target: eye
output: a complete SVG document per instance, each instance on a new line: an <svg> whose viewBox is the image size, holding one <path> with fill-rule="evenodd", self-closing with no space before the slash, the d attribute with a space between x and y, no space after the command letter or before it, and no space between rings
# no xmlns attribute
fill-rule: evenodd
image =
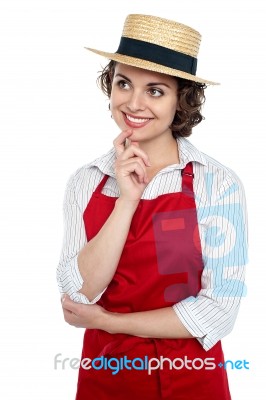
<svg viewBox="0 0 266 400"><path fill-rule="evenodd" d="M130 87L128 82L124 80L119 80L117 83L117 84L119 87L119 88L123 89L128 90Z"/></svg>
<svg viewBox="0 0 266 400"><path fill-rule="evenodd" d="M148 92L150 93L152 97L159 97L164 95L162 94L164 94L162 90L155 88L150 88Z"/></svg>

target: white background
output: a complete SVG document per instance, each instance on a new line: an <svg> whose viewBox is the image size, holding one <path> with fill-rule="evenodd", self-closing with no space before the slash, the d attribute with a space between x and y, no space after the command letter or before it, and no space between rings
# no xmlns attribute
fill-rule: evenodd
<svg viewBox="0 0 266 400"><path fill-rule="evenodd" d="M250 361L250 370L228 370L233 400L264 399L264 345L262 324L265 314L265 273L264 248L265 234L264 169L261 164L265 158L264 142L265 130L265 74L264 59L266 30L264 1L227 0L137 1L28 0L0 2L0 144L1 196L0 218L1 268L1 378L0 397L5 400L22 399L74 399L77 375L77 371L69 368L54 370L54 356L58 353L70 358L80 356L83 331L69 326L63 320L55 276L61 248L63 228L62 207L65 186L69 177L77 168L99 156L111 147L113 138L119 133L107 110L108 102L96 86L95 80L101 65L105 65L104 59L85 50L84 45L108 51L116 51L125 17L130 13L145 13L177 20L196 28L203 36L199 56L198 75L210 80L221 82L221 86L207 88L207 101L204 109L205 121L195 129L191 140L199 149L217 159L237 172L245 186L248 204L250 235L250 261L247 274L248 296L244 299L234 331L223 340L226 359Z"/></svg>

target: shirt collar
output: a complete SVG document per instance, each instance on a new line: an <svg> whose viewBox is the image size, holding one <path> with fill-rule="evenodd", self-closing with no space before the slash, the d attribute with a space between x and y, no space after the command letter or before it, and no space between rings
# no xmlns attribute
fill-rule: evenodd
<svg viewBox="0 0 266 400"><path fill-rule="evenodd" d="M184 168L187 164L188 163L192 161L197 162L206 166L207 164L206 158L205 158L204 154L199 151L189 140L183 137L178 137L177 140L179 151L180 164L180 168Z"/></svg>
<svg viewBox="0 0 266 400"><path fill-rule="evenodd" d="M190 141L183 137L179 137L175 140L177 140L179 151L180 164L176 164L168 167L170 168L183 169L188 163L193 161L202 164L206 166L207 164L206 159L204 156ZM102 173L106 174L110 176L115 176L114 168L115 156L115 150L116 149L112 148L105 154L93 161L90 165L98 167Z"/></svg>

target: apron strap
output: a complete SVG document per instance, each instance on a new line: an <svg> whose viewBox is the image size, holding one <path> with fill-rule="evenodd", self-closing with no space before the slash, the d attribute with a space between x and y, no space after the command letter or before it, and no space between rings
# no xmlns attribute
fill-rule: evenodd
<svg viewBox="0 0 266 400"><path fill-rule="evenodd" d="M192 162L189 162L185 167L185 168L181 170L182 182L182 192L184 192L189 195L194 197L193 182L194 175L193 170L193 166Z"/></svg>
<svg viewBox="0 0 266 400"><path fill-rule="evenodd" d="M104 175L104 176L98 185L95 191L95 193L101 193L102 190L109 177L109 175Z"/></svg>

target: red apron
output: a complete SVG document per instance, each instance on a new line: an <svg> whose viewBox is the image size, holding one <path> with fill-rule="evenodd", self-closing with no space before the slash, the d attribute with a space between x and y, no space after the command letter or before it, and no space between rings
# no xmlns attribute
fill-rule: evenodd
<svg viewBox="0 0 266 400"><path fill-rule="evenodd" d="M82 355L83 365L79 370L76 400L147 400L172 399L183 400L231 400L226 371L216 365L220 362L224 363L223 353L220 342L207 352L202 347L197 339L162 339L144 338L123 334L109 334L103 330L85 330ZM133 217L127 239L115 275L98 303L109 311L123 313L136 312L168 307L190 296L196 296L200 289L200 281L203 264L193 187L193 168L191 162L182 171L182 192L165 194L151 200L141 199ZM108 176L106 175L95 190L83 215L88 241L96 235L112 212L117 198L106 196L101 193ZM87 369L86 358L94 360L93 368ZM148 373L148 359L155 368ZM211 362L216 364L214 369L207 369ZM157 360L151 361L152 357L161 360L161 366Z"/></svg>

